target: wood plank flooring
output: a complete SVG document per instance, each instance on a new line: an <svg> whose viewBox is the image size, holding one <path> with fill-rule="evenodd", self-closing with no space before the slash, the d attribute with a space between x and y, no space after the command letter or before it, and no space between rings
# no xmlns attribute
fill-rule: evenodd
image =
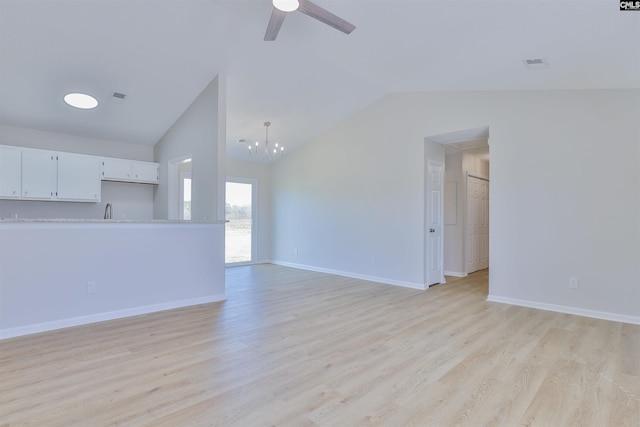
<svg viewBox="0 0 640 427"><path fill-rule="evenodd" d="M271 265L227 269L227 301L117 320L0 341L0 426L357 426L587 426L640 427L640 327L632 325L486 302L488 272L484 271L421 291Z"/></svg>

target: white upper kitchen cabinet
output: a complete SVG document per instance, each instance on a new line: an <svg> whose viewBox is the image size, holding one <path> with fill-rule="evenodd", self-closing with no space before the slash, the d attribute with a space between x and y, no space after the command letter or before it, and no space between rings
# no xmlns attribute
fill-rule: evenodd
<svg viewBox="0 0 640 427"><path fill-rule="evenodd" d="M144 182L154 183L158 183L158 164L154 163L134 161L132 164L132 175L134 180Z"/></svg>
<svg viewBox="0 0 640 427"><path fill-rule="evenodd" d="M100 161L99 157L87 155L67 153L58 153L57 158L58 162L57 177L57 199L67 201L80 201L99 202L101 194Z"/></svg>
<svg viewBox="0 0 640 427"><path fill-rule="evenodd" d="M0 198L21 198L21 155L22 151L20 148L7 146L0 146Z"/></svg>
<svg viewBox="0 0 640 427"><path fill-rule="evenodd" d="M46 150L28 149L22 149L22 199L49 200L55 199L57 175L57 167L56 152Z"/></svg>
<svg viewBox="0 0 640 427"><path fill-rule="evenodd" d="M102 158L102 180L128 182L143 183L158 184L158 163L138 161L115 158Z"/></svg>
<svg viewBox="0 0 640 427"><path fill-rule="evenodd" d="M130 160L123 159L109 158L102 158L102 180L125 181L130 181L131 177L132 169Z"/></svg>

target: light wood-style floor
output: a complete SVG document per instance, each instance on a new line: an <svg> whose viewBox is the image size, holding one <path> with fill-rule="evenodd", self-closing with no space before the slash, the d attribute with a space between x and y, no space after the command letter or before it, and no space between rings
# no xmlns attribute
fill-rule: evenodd
<svg viewBox="0 0 640 427"><path fill-rule="evenodd" d="M227 271L227 301L118 320L0 341L0 426L360 426L629 426L640 427L640 326L605 321L486 302L487 271L420 291L271 265L232 268Z"/></svg>

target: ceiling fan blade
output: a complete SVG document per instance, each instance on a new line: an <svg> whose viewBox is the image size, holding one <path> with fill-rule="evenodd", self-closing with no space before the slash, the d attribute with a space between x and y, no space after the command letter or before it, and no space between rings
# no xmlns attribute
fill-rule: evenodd
<svg viewBox="0 0 640 427"><path fill-rule="evenodd" d="M349 35L356 27L352 24L308 0L299 0L299 7L297 10L336 29Z"/></svg>
<svg viewBox="0 0 640 427"><path fill-rule="evenodd" d="M275 40L282 25L287 14L287 12L281 11L274 7L267 28L264 38L264 41L273 41Z"/></svg>

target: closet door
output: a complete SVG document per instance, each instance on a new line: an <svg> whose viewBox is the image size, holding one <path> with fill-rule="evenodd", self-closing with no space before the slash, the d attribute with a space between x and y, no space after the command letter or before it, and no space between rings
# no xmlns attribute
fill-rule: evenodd
<svg viewBox="0 0 640 427"><path fill-rule="evenodd" d="M467 181L467 274L483 269L488 268L489 264L489 182L485 180L468 176Z"/></svg>

